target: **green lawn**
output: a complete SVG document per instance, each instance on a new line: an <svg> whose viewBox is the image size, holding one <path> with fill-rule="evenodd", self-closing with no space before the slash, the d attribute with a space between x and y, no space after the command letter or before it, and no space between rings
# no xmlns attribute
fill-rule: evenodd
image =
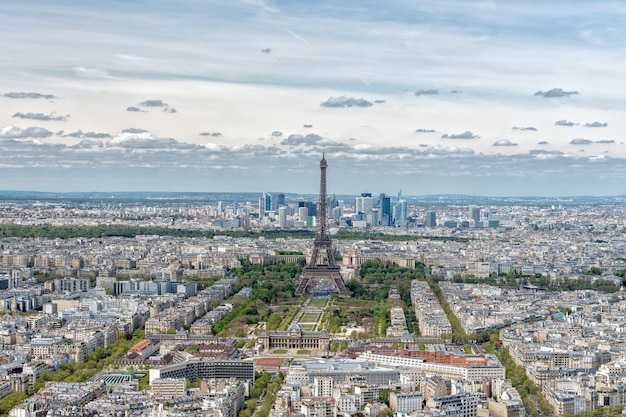
<svg viewBox="0 0 626 417"><path fill-rule="evenodd" d="M302 314L298 321L300 323L317 323L321 317L321 313L320 313L307 312Z"/></svg>
<svg viewBox="0 0 626 417"><path fill-rule="evenodd" d="M302 355L307 355L311 353L311 351L309 350L299 350L298 349L297 354Z"/></svg>
<svg viewBox="0 0 626 417"><path fill-rule="evenodd" d="M304 331L312 331L315 329L316 325L317 324L312 323L308 323L306 324L299 324L301 329Z"/></svg>
<svg viewBox="0 0 626 417"><path fill-rule="evenodd" d="M286 349L276 349L271 353L276 354L284 354L288 352Z"/></svg>
<svg viewBox="0 0 626 417"><path fill-rule="evenodd" d="M316 298L312 298L312 299L308 305L309 307L316 308L325 308L327 304L329 299L326 297L314 297Z"/></svg>

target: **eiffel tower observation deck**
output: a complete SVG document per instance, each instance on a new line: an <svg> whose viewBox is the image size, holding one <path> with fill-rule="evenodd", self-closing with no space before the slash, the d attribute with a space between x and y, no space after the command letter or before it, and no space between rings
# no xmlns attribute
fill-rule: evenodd
<svg viewBox="0 0 626 417"><path fill-rule="evenodd" d="M312 253L310 259L309 264L304 267L297 287L295 291L296 297L305 293L319 295L327 295L333 293L347 294L347 289L340 272L340 267L337 265L332 248L332 243L327 229L326 178L327 162L323 154L320 164L320 190L318 208L318 219L315 239Z"/></svg>

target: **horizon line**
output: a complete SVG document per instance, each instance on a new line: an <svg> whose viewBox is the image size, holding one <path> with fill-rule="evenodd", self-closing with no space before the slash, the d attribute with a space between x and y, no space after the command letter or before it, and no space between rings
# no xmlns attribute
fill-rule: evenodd
<svg viewBox="0 0 626 417"><path fill-rule="evenodd" d="M173 191L160 190L158 191L142 190L134 190L130 191L118 190L66 191L15 190L0 190L0 197L7 194L49 194L63 196L61 195L82 194L173 194L179 195L192 194L262 194L263 191ZM584 198L626 199L626 194L598 195L581 194L577 195L486 195L455 193L435 193L433 194L408 194L403 197L451 197L484 198L511 199L517 198L528 199L561 199ZM271 194L307 195L316 196L318 193L313 192L308 193L302 192L279 191L272 191ZM328 193L328 195L359 196L362 193L339 193ZM379 193L390 195L389 193Z"/></svg>

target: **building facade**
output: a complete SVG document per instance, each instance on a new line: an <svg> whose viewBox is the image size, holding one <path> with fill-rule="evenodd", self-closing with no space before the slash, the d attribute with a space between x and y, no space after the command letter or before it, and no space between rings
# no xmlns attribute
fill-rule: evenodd
<svg viewBox="0 0 626 417"><path fill-rule="evenodd" d="M259 334L257 340L266 350L279 349L304 349L322 351L328 350L330 343L330 335L325 332L303 331L297 323L293 323L289 327L287 331L265 331Z"/></svg>

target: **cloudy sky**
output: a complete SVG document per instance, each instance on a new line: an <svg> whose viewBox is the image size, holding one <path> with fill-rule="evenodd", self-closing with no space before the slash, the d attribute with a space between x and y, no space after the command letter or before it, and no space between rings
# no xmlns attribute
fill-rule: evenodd
<svg viewBox="0 0 626 417"><path fill-rule="evenodd" d="M158 0L113 1L3 0L0 7L0 189L50 191L273 191L317 193L321 151L327 153L329 193L356 194L364 192L414 195L444 193L484 195L626 195L626 2L565 0L433 1L409 0L368 1Z"/></svg>

